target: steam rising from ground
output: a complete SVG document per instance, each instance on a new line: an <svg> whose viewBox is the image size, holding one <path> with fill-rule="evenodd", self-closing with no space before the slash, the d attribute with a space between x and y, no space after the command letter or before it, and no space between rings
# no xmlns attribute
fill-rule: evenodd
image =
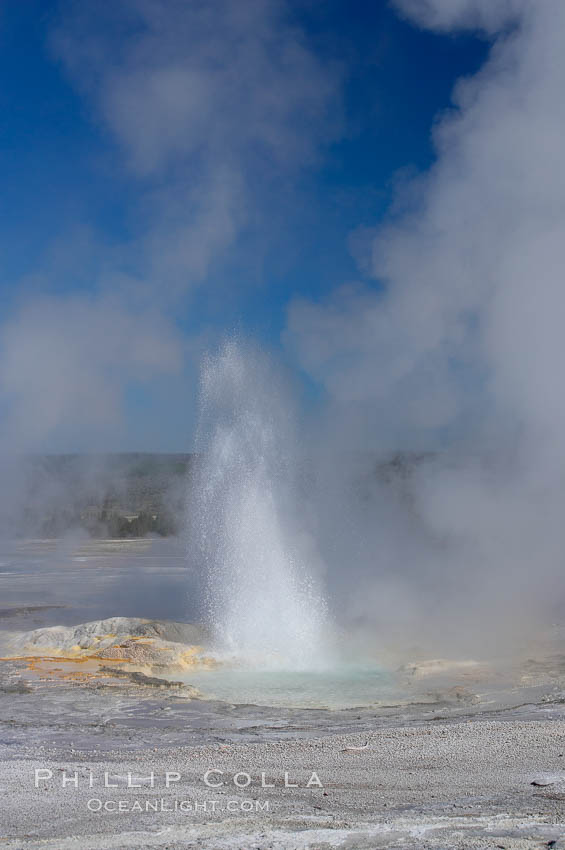
<svg viewBox="0 0 565 850"><path fill-rule="evenodd" d="M552 617L559 602L565 543L565 395L563 383L563 341L565 242L565 172L563 165L565 102L562 96L565 6L559 1L493 3L488 0L398 0L397 6L420 25L438 29L481 28L494 41L488 62L475 77L460 81L454 95L455 106L433 129L438 160L428 173L405 187L392 217L371 246L373 271L381 286L348 287L331 295L324 303L295 302L290 312L287 340L306 370L326 387L329 401L325 419L335 423L326 451L326 477L341 482L360 480L352 464L340 475L327 462L343 446L439 449L440 454L413 468L391 501L376 481L350 488L352 500L345 509L351 520L335 558L335 521L344 515L342 495L334 499L325 481L321 533L335 585L343 588L351 616L368 625L377 622L388 637L453 646L459 643L492 648L493 636L512 635ZM339 574L346 552L359 591L351 594Z"/></svg>
<svg viewBox="0 0 565 850"><path fill-rule="evenodd" d="M232 653L246 666L299 670L318 668L328 657L326 607L313 574L314 551L300 528L297 503L296 448L294 444L291 404L265 355L230 342L205 362L202 374L200 440L201 459L192 497L192 532L208 577L208 615L220 649Z"/></svg>

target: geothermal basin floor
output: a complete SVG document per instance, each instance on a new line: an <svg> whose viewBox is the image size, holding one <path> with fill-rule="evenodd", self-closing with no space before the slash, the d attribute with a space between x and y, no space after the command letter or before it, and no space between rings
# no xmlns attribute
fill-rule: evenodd
<svg viewBox="0 0 565 850"><path fill-rule="evenodd" d="M3 746L2 771L2 846L13 848L211 848L364 848L534 848L563 846L565 785L562 765L565 742L565 721L554 715L551 719L490 719L383 729L370 734L329 735L292 741L182 747L160 747L157 733L154 746L133 750L71 750L46 746L20 748L18 754ZM63 769L66 777L78 777L79 787L63 786ZM51 777L34 786L34 770ZM105 773L118 788L102 788ZM128 770L134 783L144 787L127 789ZM321 784L307 787L314 771ZM101 801L112 804L100 809ZM148 785L152 772L154 787Z"/></svg>
<svg viewBox="0 0 565 850"><path fill-rule="evenodd" d="M565 848L565 642L562 629L556 629L551 642L507 674L435 662L406 669L404 683L412 698L330 711L320 708L264 706L198 698L190 688L190 670L181 676L137 672L120 657L120 641L140 654L161 651L174 655L174 635L189 627L173 623L177 611L158 611L170 620L121 624L138 632L127 638L95 635L91 644L107 646L101 656L49 657L42 629L59 623L76 624L121 613L111 606L131 577L163 590L157 601L163 606L171 588L183 582L177 554L142 544L97 548L90 542L85 552L46 553L39 543L22 552L16 548L3 558L12 593L0 615L0 642L7 646L15 635L35 634L34 657L4 653L0 671L0 847L13 848L91 849L144 848L239 848L243 850L328 850L332 848L462 848ZM150 597L140 593L127 616L151 617L139 604ZM86 579L92 590L85 617L83 587ZM148 639L154 633L165 635L163 641ZM90 626L77 634L95 634Z"/></svg>

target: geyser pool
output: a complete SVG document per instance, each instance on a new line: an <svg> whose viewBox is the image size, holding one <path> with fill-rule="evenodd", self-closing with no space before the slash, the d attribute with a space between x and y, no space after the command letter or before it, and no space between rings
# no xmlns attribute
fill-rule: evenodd
<svg viewBox="0 0 565 850"><path fill-rule="evenodd" d="M327 610L316 574L316 552L312 540L301 525L296 446L293 439L291 406L280 380L264 354L231 341L226 343L217 355L206 359L202 371L199 433L199 456L190 507L191 534L197 551L193 552L207 574L206 615L218 651L235 657L239 665L264 670L302 670L323 669L330 663L331 655Z"/></svg>
<svg viewBox="0 0 565 850"><path fill-rule="evenodd" d="M373 705L391 700L402 698L397 683L392 675L375 667L353 667L343 665L332 670L316 671L263 671L226 669L190 671L185 677L188 682L199 690L204 698L218 700L236 704L249 704L278 707L342 709Z"/></svg>

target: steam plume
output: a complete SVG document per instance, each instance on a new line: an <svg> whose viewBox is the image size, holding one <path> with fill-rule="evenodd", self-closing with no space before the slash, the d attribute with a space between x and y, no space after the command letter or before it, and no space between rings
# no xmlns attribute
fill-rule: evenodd
<svg viewBox="0 0 565 850"><path fill-rule="evenodd" d="M493 632L512 633L510 627L537 624L549 615L563 565L565 489L565 396L562 379L564 294L565 171L562 167L565 107L561 89L564 67L562 36L565 29L565 7L557 1L489 3L478 0L398 0L397 9L419 25L445 31L468 27L482 29L493 41L488 61L474 78L459 80L453 95L453 107L433 129L437 158L431 169L408 186L372 245L373 271L378 285L343 288L320 303L297 300L290 309L287 338L304 368L327 388L329 408L348 444L441 450L408 474L410 495L398 495L396 509L374 484L370 510L362 505L354 517L352 537L366 541L354 564L362 592L350 594L352 612L416 639L440 640L444 631L476 646L481 636L491 642ZM391 599L401 627L389 615ZM334 433L333 449L344 441Z"/></svg>

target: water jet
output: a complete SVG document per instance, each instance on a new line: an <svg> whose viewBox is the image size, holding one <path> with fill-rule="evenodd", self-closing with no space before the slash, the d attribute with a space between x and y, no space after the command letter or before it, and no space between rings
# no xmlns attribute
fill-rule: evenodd
<svg viewBox="0 0 565 850"><path fill-rule="evenodd" d="M294 437L292 406L283 382L265 354L231 339L213 356L206 357L202 371L198 447L199 458L191 495L191 521L194 552L207 576L205 613L219 656L244 669L283 670L308 670L326 668L330 662L329 618L311 540L300 521L301 500L297 480L298 454Z"/></svg>

